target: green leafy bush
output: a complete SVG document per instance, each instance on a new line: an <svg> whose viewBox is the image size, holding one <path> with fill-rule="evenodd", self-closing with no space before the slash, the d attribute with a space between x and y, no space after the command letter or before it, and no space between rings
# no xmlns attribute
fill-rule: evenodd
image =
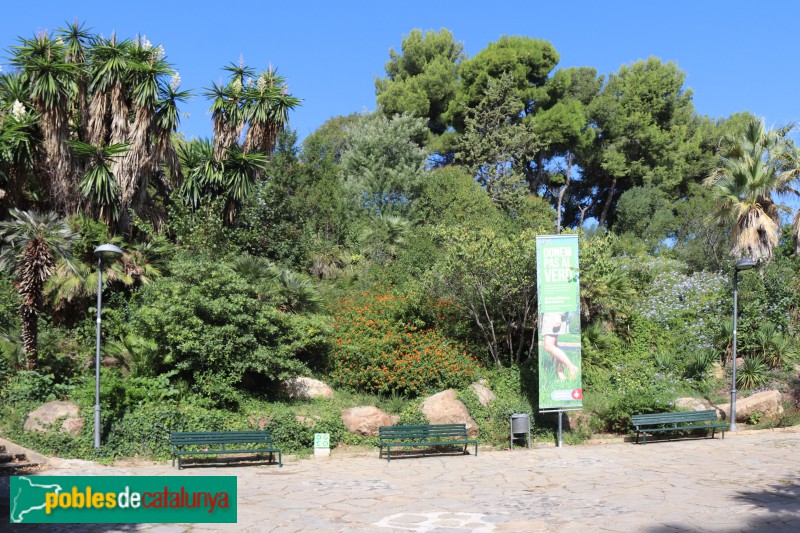
<svg viewBox="0 0 800 533"><path fill-rule="evenodd" d="M142 288L131 321L133 331L152 342L156 349L148 356L154 374L176 370L176 378L188 384L193 391L228 407L237 405L240 399L238 391L245 387L245 381L257 388L263 388L264 384L287 377L309 373L308 364L322 359L327 341L327 322L323 317L285 312L273 306L257 284L250 283L227 264L200 257L188 258L177 259L171 266L174 276L160 279Z"/></svg>
<svg viewBox="0 0 800 533"><path fill-rule="evenodd" d="M388 395L392 393L414 396L466 384L475 374L478 365L457 343L447 338L434 328L408 322L402 319L405 303L404 298L389 292L381 293L365 292L352 299L343 299L335 316L334 331L330 356L331 369L330 378L333 383L354 390Z"/></svg>
<svg viewBox="0 0 800 533"><path fill-rule="evenodd" d="M52 375L43 375L35 371L19 371L10 381L6 387L4 393L4 399L8 404L19 405L42 404L56 399L57 389Z"/></svg>
<svg viewBox="0 0 800 533"><path fill-rule="evenodd" d="M249 429L242 416L229 411L203 408L190 403L178 404L174 402L148 403L133 408L112 424L107 434L106 448L115 456L126 457L139 456L166 459L170 456L169 434L176 431L228 431L240 429Z"/></svg>
<svg viewBox="0 0 800 533"><path fill-rule="evenodd" d="M639 361L630 364L617 366L607 375L605 385L594 387L598 390L603 390L605 394L605 405L599 408L599 414L606 422L608 431L625 432L630 431L631 415L671 411L675 396L675 388L678 380L669 374L656 370L649 361Z"/></svg>

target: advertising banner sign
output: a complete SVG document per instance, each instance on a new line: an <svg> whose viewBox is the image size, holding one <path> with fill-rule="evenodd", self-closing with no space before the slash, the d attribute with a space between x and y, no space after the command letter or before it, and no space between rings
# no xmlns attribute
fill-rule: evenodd
<svg viewBox="0 0 800 533"><path fill-rule="evenodd" d="M579 409L582 405L580 321L579 252L577 235L543 235L536 238L538 309L539 398L539 411L566 410Z"/></svg>

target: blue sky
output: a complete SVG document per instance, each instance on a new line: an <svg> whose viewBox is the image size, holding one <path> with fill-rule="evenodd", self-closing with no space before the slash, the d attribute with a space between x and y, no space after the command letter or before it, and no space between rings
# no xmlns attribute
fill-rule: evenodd
<svg viewBox="0 0 800 533"><path fill-rule="evenodd" d="M140 34L165 47L167 56L180 73L184 88L195 90L196 97L181 109L190 116L182 119L181 131L188 136L211 136L209 104L200 94L203 88L224 77L221 67L243 56L246 63L260 71L272 63L288 80L291 92L305 101L289 118L302 139L330 117L375 109L374 78L382 75L392 47L399 51L402 37L414 29L449 29L471 57L502 35L522 35L550 40L562 57L559 67L592 66L604 74L617 71L620 66L652 55L675 63L687 73L687 86L693 89L695 106L700 113L716 118L747 110L766 119L768 126L800 121L800 74L796 25L800 17L800 3L788 1L674 1L669 2L603 1L543 2L534 0L493 2L413 0L398 2L251 2L143 0L132 2L42 0L6 3L0 23L0 48L7 51L19 36L31 37L38 31L61 27L77 18L98 33L130 38ZM7 63L8 52L3 52L0 64Z"/></svg>

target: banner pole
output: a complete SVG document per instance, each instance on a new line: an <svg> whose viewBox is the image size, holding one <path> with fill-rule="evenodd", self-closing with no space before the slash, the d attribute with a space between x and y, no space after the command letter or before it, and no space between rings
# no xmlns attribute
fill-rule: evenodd
<svg viewBox="0 0 800 533"><path fill-rule="evenodd" d="M563 410L558 410L558 440L557 447L560 448L562 447L562 422Z"/></svg>

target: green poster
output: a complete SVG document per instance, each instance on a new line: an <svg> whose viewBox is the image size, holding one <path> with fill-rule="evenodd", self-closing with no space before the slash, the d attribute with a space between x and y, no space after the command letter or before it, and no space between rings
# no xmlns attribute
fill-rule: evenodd
<svg viewBox="0 0 800 533"><path fill-rule="evenodd" d="M580 321L579 254L578 235L560 236L537 236L536 256L537 261L539 385L539 411L580 408L582 404Z"/></svg>

